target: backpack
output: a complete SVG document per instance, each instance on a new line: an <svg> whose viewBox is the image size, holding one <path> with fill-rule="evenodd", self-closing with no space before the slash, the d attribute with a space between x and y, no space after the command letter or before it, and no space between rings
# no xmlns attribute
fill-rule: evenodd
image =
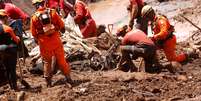
<svg viewBox="0 0 201 101"><path fill-rule="evenodd" d="M41 31L38 31L46 35L50 35L54 33L55 31L55 25L52 23L51 18L52 20L51 15L51 9L47 8L49 9L47 9L43 12L41 13L37 13L35 14L38 19L37 23L38 21L39 23L39 27L38 25L39 29L37 29Z"/></svg>

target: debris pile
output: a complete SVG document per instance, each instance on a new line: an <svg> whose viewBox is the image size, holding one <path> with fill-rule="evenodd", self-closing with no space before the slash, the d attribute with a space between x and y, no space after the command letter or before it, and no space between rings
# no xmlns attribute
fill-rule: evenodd
<svg viewBox="0 0 201 101"><path fill-rule="evenodd" d="M83 71L84 70L99 70L110 69L115 68L118 61L120 57L120 54L116 51L120 43L120 41L115 36L111 35L105 31L98 37L89 38L84 40L78 26L75 25L74 21L71 16L67 16L69 17L65 19L65 25L67 30L64 34L60 35L63 37L61 37L66 55L66 60L70 62L72 69L77 70ZM41 74L42 72L42 60L40 56L40 53L39 48L35 43L33 39L29 38L28 37L28 41L26 41L27 46L31 48L30 56L33 57L32 60L32 64L33 68L29 70L32 73L37 73Z"/></svg>

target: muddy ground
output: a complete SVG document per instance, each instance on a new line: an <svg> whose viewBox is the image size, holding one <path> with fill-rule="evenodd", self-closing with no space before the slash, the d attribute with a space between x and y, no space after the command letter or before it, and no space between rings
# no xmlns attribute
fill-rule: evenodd
<svg viewBox="0 0 201 101"><path fill-rule="evenodd" d="M201 101L201 57L190 61L182 66L178 73L172 74L165 70L158 74L150 74L141 72L133 73L129 73L118 71L87 71L83 72L72 70L72 78L79 81L75 86L71 87L60 82L64 77L59 73L56 74L53 79L55 81L54 87L46 88L44 79L42 76L32 75L26 70L31 67L28 60L25 68L23 69L25 79L30 83L33 89L28 90L21 88L25 92L24 99L26 101ZM200 18L201 10L200 0L169 0L168 2L164 2L160 3L155 0L147 0L150 4L154 6L160 12L167 15L168 17L175 26L177 31L176 35L181 41L178 45L178 51L182 50L182 49L190 46L186 43L194 44L196 39L199 43L200 32L186 21L178 15L181 14L188 18L197 25L201 26ZM21 92L14 92L9 89L8 85L0 87L0 101L14 100L15 101L17 96L15 96ZM125 4L126 0L104 0L90 6L95 7L100 4L100 8L97 7L96 9L100 9L104 7L104 6L109 7L112 9L116 8L113 4L118 4L120 5ZM94 8L94 17L97 21L97 23L104 23L105 19L109 19L114 17L109 17L108 13L113 11L107 10L104 16L98 15L98 12L104 12L97 10L97 13ZM118 12L124 15L121 15L114 13L116 20L109 22L105 22L105 24L111 23L115 23L119 21L126 22L125 17L126 16L125 12ZM193 41L190 36L195 33L197 33ZM124 7L118 6L120 10L118 11L123 11ZM104 2L108 2L105 5ZM106 18L103 17L106 16Z"/></svg>

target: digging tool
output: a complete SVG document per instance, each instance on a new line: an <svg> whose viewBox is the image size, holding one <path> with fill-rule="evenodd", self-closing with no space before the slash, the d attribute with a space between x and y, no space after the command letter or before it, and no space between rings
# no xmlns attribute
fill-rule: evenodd
<svg viewBox="0 0 201 101"><path fill-rule="evenodd" d="M115 40L113 36L112 37L113 26L115 25L111 24L108 24L108 27L107 25L109 33L107 33L110 38L111 38L112 42L115 42Z"/></svg>
<svg viewBox="0 0 201 101"><path fill-rule="evenodd" d="M19 60L19 53L17 53L17 58L19 62L18 63L20 71L20 76L18 78L21 83L22 84L27 88L31 88L29 84L23 79L22 67L20 61L22 61L20 58ZM24 64L25 64L24 61L23 59L23 63Z"/></svg>

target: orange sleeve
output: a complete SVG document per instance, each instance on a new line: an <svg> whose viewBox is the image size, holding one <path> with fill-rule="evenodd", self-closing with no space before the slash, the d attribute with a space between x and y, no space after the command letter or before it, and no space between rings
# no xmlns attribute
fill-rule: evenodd
<svg viewBox="0 0 201 101"><path fill-rule="evenodd" d="M18 39L11 27L3 25L4 31L10 34L11 37L13 41L17 43L18 44L20 40L19 41L19 37Z"/></svg>
<svg viewBox="0 0 201 101"><path fill-rule="evenodd" d="M64 28L65 28L64 22L61 17L57 14L56 10L52 10L52 14L51 12L52 16L52 20L54 24L55 26L56 24L56 28L59 30L63 29Z"/></svg>
<svg viewBox="0 0 201 101"><path fill-rule="evenodd" d="M85 10L85 6L81 3L77 2L75 5L75 9L76 15L74 18L76 24L77 22L77 24L81 23L82 18L85 17L85 12L86 14Z"/></svg>
<svg viewBox="0 0 201 101"><path fill-rule="evenodd" d="M37 33L35 25L36 17L34 15L31 19L30 27L30 31L31 31L33 37L37 39Z"/></svg>
<svg viewBox="0 0 201 101"><path fill-rule="evenodd" d="M159 19L157 22L157 26L159 29L160 30L159 33L155 33L154 38L154 39L158 40L156 39L165 39L167 37L169 28L170 26L169 21L166 19Z"/></svg>

